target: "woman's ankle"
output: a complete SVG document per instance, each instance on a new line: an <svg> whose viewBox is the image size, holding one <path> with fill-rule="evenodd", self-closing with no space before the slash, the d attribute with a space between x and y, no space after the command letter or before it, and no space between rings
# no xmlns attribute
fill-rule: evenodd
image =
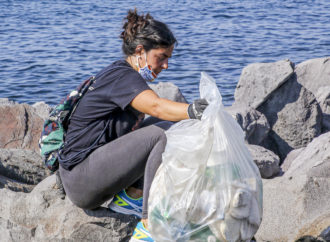
<svg viewBox="0 0 330 242"><path fill-rule="evenodd" d="M137 199L142 197L143 195L143 191L141 189L133 188L135 187L130 187L126 189L125 190L126 194L130 197L134 199Z"/></svg>
<svg viewBox="0 0 330 242"><path fill-rule="evenodd" d="M141 221L143 225L145 228L146 229L148 230L148 219L141 219Z"/></svg>

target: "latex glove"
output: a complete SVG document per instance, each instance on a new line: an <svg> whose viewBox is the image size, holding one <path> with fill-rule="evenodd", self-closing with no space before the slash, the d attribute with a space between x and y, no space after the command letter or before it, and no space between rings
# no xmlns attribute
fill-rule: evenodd
<svg viewBox="0 0 330 242"><path fill-rule="evenodd" d="M194 100L193 103L188 106L188 114L190 119L197 119L201 120L202 115L204 111L208 105L208 101L207 103L206 99L196 99L198 100Z"/></svg>

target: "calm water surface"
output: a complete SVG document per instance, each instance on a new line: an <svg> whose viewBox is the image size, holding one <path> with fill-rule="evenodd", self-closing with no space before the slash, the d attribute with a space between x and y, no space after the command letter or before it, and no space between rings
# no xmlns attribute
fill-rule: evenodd
<svg viewBox="0 0 330 242"><path fill-rule="evenodd" d="M307 59L330 56L330 0L311 1L306 0L286 1L271 0L193 1L129 1L81 0L77 1L61 0L44 1L36 0L22 1L24 0L6 1L0 0L0 96L19 102L33 103L39 101L44 101L51 105L57 104L66 94L83 80L119 58L123 58L120 35L123 19L127 13L128 9L136 7L143 13L149 12L156 18L168 24L178 39L179 44L174 51L169 68L160 75L157 81L170 81L179 86L189 102L199 97L198 85L201 71L205 71L215 78L222 94L224 105L230 105L233 101L234 91L242 69L248 64L258 62L272 62L284 59L289 59L297 64Z"/></svg>

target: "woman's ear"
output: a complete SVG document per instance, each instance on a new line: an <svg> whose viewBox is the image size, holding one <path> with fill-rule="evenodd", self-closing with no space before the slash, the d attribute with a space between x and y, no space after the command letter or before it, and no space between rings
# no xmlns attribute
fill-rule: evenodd
<svg viewBox="0 0 330 242"><path fill-rule="evenodd" d="M143 50L144 50L144 49L143 45L140 44L139 46L138 44L135 50L135 54L137 55L141 55Z"/></svg>

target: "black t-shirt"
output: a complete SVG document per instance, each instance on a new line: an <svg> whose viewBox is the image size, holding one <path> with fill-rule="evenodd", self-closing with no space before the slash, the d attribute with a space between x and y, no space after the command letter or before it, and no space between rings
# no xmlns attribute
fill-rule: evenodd
<svg viewBox="0 0 330 242"><path fill-rule="evenodd" d="M134 98L140 93L145 90L151 90L146 82L137 71L136 71L124 60L119 60L107 67L97 74L96 79L92 86L92 89L87 92L78 105L70 120L64 146L60 153L59 161L62 167L69 170L77 164L84 160L93 150L135 129L141 115L129 105Z"/></svg>

